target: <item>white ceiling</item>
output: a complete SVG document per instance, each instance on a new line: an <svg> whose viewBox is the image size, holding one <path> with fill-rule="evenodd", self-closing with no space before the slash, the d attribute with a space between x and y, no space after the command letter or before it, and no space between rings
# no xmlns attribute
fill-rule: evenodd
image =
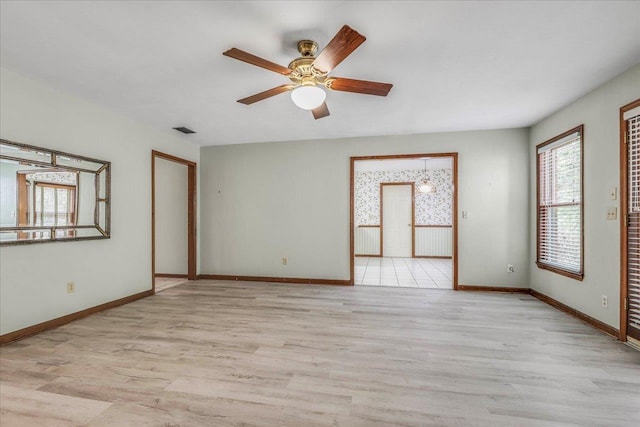
<svg viewBox="0 0 640 427"><path fill-rule="evenodd" d="M299 2L115 1L1 1L0 6L0 63L3 67L62 88L168 133L173 126L186 125L199 133L182 138L203 145L417 133L529 126L640 61L640 2L491 2L305 1ZM315 121L309 112L295 108L287 93L246 107L235 100L288 82L284 76L222 56L222 52L233 46L286 66L296 55L295 40L312 37L323 47L345 23L366 36L368 40L331 73L337 76L394 83L388 98L331 91L326 99L332 116Z"/></svg>

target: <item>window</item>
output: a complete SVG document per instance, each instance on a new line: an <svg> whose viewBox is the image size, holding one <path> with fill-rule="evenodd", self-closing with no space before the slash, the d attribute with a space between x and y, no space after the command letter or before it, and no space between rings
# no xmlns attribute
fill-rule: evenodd
<svg viewBox="0 0 640 427"><path fill-rule="evenodd" d="M34 224L37 226L66 226L75 224L75 186L60 185L38 182L35 184L34 197L34 209L35 219Z"/></svg>
<svg viewBox="0 0 640 427"><path fill-rule="evenodd" d="M583 126L581 125L537 146L537 266L579 280L583 279L583 245L582 160Z"/></svg>

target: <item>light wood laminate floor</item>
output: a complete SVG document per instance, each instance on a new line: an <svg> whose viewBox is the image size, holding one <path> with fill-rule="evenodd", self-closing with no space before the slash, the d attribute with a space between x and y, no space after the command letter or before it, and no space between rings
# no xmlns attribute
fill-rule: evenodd
<svg viewBox="0 0 640 427"><path fill-rule="evenodd" d="M188 281L186 278L173 278L159 277L155 277L155 292L157 293L178 285L179 285Z"/></svg>
<svg viewBox="0 0 640 427"><path fill-rule="evenodd" d="M170 288L157 295L95 315L0 348L0 426L56 426L462 426L637 426L640 419L640 353L528 295L378 287L343 287L213 281L197 281Z"/></svg>

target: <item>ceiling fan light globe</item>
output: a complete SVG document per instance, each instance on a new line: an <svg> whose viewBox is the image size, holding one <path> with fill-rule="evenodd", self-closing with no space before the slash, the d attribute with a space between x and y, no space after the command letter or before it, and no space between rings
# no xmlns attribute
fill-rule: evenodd
<svg viewBox="0 0 640 427"><path fill-rule="evenodd" d="M322 105L326 98L326 92L318 86L302 86L295 89L291 92L291 98L295 105L304 110L312 110Z"/></svg>

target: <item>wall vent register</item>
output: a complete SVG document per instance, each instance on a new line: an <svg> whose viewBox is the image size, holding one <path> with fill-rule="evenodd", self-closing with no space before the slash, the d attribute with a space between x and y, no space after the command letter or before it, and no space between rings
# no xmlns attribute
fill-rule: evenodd
<svg viewBox="0 0 640 427"><path fill-rule="evenodd" d="M184 134L192 134L196 133L196 132L189 128L183 126L181 127L174 127L173 129L178 131Z"/></svg>

